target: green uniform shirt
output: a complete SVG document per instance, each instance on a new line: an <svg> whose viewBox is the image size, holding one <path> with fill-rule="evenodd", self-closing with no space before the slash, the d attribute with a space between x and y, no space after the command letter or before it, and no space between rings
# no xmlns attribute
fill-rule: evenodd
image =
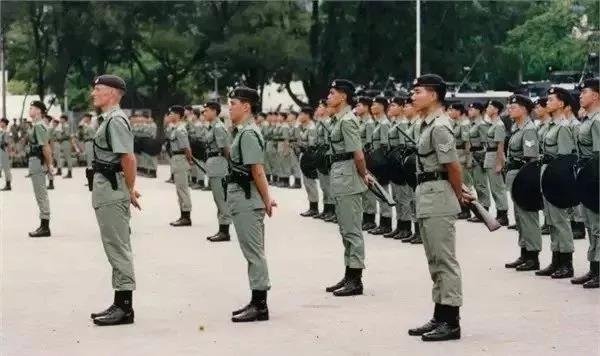
<svg viewBox="0 0 600 356"><path fill-rule="evenodd" d="M499 117L497 120L491 123L486 134L487 139L486 140L488 149L494 149L494 151L490 151L486 152L485 157L484 164L483 168L495 168L497 156L497 152L496 150L499 144L504 143L506 136L506 129L502 120Z"/></svg>
<svg viewBox="0 0 600 356"><path fill-rule="evenodd" d="M539 146L537 128L530 118L527 118L521 125L515 124L513 126L513 132L510 138L508 145L507 155L509 163L513 161L520 161L524 158L528 158L528 160L535 159L539 156Z"/></svg>
<svg viewBox="0 0 600 356"><path fill-rule="evenodd" d="M372 146L373 138L373 132L375 128L375 122L370 115L366 115L360 119L360 135L363 146L363 148L368 148Z"/></svg>
<svg viewBox="0 0 600 356"><path fill-rule="evenodd" d="M568 121L564 118L554 118L549 123L548 129L544 136L544 139L542 143L543 154L555 158L559 155L567 155L575 152L575 144L571 129L570 130Z"/></svg>
<svg viewBox="0 0 600 356"><path fill-rule="evenodd" d="M594 152L600 152L600 110L596 110L588 114L588 115L583 121L579 128L577 138L578 152L580 158L590 158Z"/></svg>
<svg viewBox="0 0 600 356"><path fill-rule="evenodd" d="M175 126L175 127L171 132L170 138L169 138L171 150L172 152L181 151L185 149L190 147L189 143L188 134L186 128L186 124L181 122Z"/></svg>
<svg viewBox="0 0 600 356"><path fill-rule="evenodd" d="M317 144L320 145L329 145L329 137L331 129L330 130L331 119L329 118L323 118L318 121L316 125L317 127Z"/></svg>
<svg viewBox="0 0 600 356"><path fill-rule="evenodd" d="M360 138L359 125L359 120L352 112L350 106L346 106L331 119L330 147L330 151L333 155L354 152L362 149L362 143ZM330 174L330 183L332 196L336 197L340 196L356 194L364 192L367 188L362 179L359 175L353 159L349 159L332 163Z"/></svg>
<svg viewBox="0 0 600 356"><path fill-rule="evenodd" d="M94 141L94 159L102 163L120 165L121 155L126 154L133 153L133 135L126 115L118 106L108 110L100 116L104 119L95 134ZM130 200L129 193L123 177L122 173L117 173L118 190L113 190L109 181L101 173L95 173L94 178L92 197L92 204L94 208L117 202Z"/></svg>
<svg viewBox="0 0 600 356"><path fill-rule="evenodd" d="M253 117L247 117L237 128L237 132L234 136L233 142L231 148L231 156L232 170L237 171L241 170L249 174L251 174L249 165L264 164L264 153L265 143L259 127L255 123ZM232 214L250 209L264 209L264 204L254 181L250 181L250 199L246 199L244 191L238 184L230 183L227 188L228 194L228 199Z"/></svg>
<svg viewBox="0 0 600 356"><path fill-rule="evenodd" d="M446 172L444 165L458 160L450 119L441 108L440 109L424 118L421 128L421 134L417 143L418 160L417 172ZM416 210L417 218L455 215L461 211L459 203L448 180L443 179L425 182L418 185L415 192Z"/></svg>
<svg viewBox="0 0 600 356"><path fill-rule="evenodd" d="M487 135L487 132L484 132L482 126L484 121L481 117L477 117L472 123L469 132L469 140L472 148L483 149L483 143L485 142L485 138L481 135Z"/></svg>
<svg viewBox="0 0 600 356"><path fill-rule="evenodd" d="M317 134L316 125L311 120L307 125L303 125L300 130L299 139L299 146L304 149L315 146L317 142Z"/></svg>
<svg viewBox="0 0 600 356"><path fill-rule="evenodd" d="M382 146L386 146L389 147L389 132L391 125L390 121L386 116L382 116L376 121L376 125L373 134L373 149L377 149Z"/></svg>
<svg viewBox="0 0 600 356"><path fill-rule="evenodd" d="M225 177L228 173L228 163L226 157L222 155L223 149L230 147L230 137L225 126L221 120L216 118L208 128L206 132L207 153L213 154L220 153L220 156L211 157L207 159L206 166L208 171L207 173L209 177Z"/></svg>

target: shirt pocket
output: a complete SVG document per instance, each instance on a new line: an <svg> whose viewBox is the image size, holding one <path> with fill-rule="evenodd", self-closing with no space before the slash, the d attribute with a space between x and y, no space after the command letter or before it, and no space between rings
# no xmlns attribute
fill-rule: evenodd
<svg viewBox="0 0 600 356"><path fill-rule="evenodd" d="M456 214L460 212L460 206L448 181L442 180L423 183L418 186L416 192L416 209L417 217L421 217L444 216Z"/></svg>

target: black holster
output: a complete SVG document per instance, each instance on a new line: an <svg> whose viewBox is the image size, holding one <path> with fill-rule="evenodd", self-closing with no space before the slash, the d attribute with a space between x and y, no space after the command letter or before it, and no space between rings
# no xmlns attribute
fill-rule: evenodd
<svg viewBox="0 0 600 356"><path fill-rule="evenodd" d="M30 148L29 157L36 157L40 159L42 163L44 163L43 146L31 146Z"/></svg>
<svg viewBox="0 0 600 356"><path fill-rule="evenodd" d="M88 183L88 187L89 191L92 191L93 189L93 184L94 170L92 169L87 169L87 167L85 172L86 174L86 178Z"/></svg>
<svg viewBox="0 0 600 356"><path fill-rule="evenodd" d="M246 173L235 172L231 172L227 178L227 182L229 183L233 183L237 184L244 190L245 196L246 199L250 199L251 195L251 189L250 182L253 180L251 175Z"/></svg>
<svg viewBox="0 0 600 356"><path fill-rule="evenodd" d="M110 164L93 161L93 171L91 172L97 173L95 172L102 174L110 183L113 190L118 190L118 185L116 176L118 172L122 171L122 167L118 164Z"/></svg>

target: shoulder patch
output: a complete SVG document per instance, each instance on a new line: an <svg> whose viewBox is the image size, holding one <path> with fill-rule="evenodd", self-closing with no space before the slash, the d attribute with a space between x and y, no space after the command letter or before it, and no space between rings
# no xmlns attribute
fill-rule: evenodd
<svg viewBox="0 0 600 356"><path fill-rule="evenodd" d="M534 146L535 142L534 141L526 140L524 141L525 145L525 146L530 147Z"/></svg>
<svg viewBox="0 0 600 356"><path fill-rule="evenodd" d="M445 153L449 151L452 147L452 142L450 142L446 144L438 144L438 150Z"/></svg>

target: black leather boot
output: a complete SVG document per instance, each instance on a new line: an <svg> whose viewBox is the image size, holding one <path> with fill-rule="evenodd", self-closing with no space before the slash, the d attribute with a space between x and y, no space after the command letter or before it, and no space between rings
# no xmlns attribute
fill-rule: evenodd
<svg viewBox="0 0 600 356"><path fill-rule="evenodd" d="M220 225L219 226L219 231L214 235L207 238L208 241L215 242L223 242L230 241L229 225L227 224L222 224Z"/></svg>
<svg viewBox="0 0 600 356"><path fill-rule="evenodd" d="M551 276L551 278L556 279L572 278L574 275L574 271L572 261L572 253L561 253L560 262L561 262L559 267Z"/></svg>
<svg viewBox="0 0 600 356"><path fill-rule="evenodd" d="M294 189L301 189L302 187L301 179L299 178L294 180L294 185L291 187Z"/></svg>
<svg viewBox="0 0 600 356"><path fill-rule="evenodd" d="M55 180L51 179L50 178L49 183L47 187L47 190L54 190L54 181Z"/></svg>
<svg viewBox="0 0 600 356"><path fill-rule="evenodd" d="M0 190L3 191L11 191L12 189L11 185L11 181L6 181L5 186Z"/></svg>
<svg viewBox="0 0 600 356"><path fill-rule="evenodd" d="M365 214L365 218L363 218L362 230L364 231L368 231L377 227L376 223L375 222L375 214Z"/></svg>
<svg viewBox="0 0 600 356"><path fill-rule="evenodd" d="M408 330L408 334L411 336L420 336L431 331L435 330L440 323L441 322L440 311L441 304L436 303L434 309L434 313L433 318L421 326L414 328Z"/></svg>
<svg viewBox="0 0 600 356"><path fill-rule="evenodd" d="M309 209L306 211L299 214L303 217L312 217L318 214L318 202L309 202Z"/></svg>
<svg viewBox="0 0 600 356"><path fill-rule="evenodd" d="M525 248L521 248L520 251L520 256L514 261L510 263L507 263L505 264L505 268L515 268L525 262L526 250Z"/></svg>
<svg viewBox="0 0 600 356"><path fill-rule="evenodd" d="M508 226L509 224L509 222L506 210L498 210L496 219L501 226Z"/></svg>
<svg viewBox="0 0 600 356"><path fill-rule="evenodd" d="M588 272L584 275L571 279L571 283L575 285L580 285L585 283L594 278L594 275L592 271L594 262L590 262L590 268Z"/></svg>
<svg viewBox="0 0 600 356"><path fill-rule="evenodd" d="M525 261L523 263L516 267L517 272L518 271L534 271L539 270L540 267L539 262L539 251L526 251L525 257Z"/></svg>
<svg viewBox="0 0 600 356"><path fill-rule="evenodd" d="M414 240L419 239L420 241L420 233L419 226L417 222L415 222L413 223L414 227L414 233L411 235L401 240L404 243L410 243Z"/></svg>
<svg viewBox="0 0 600 356"><path fill-rule="evenodd" d="M411 226L411 221L400 221L400 223L401 227L399 231L393 238L397 240L402 240L412 235Z"/></svg>
<svg viewBox="0 0 600 356"><path fill-rule="evenodd" d="M461 212L458 214L457 219L464 220L469 219L471 216L470 208L462 206L461 208Z"/></svg>
<svg viewBox="0 0 600 356"><path fill-rule="evenodd" d="M56 175L62 175L62 168L59 167L57 170Z"/></svg>
<svg viewBox="0 0 600 356"><path fill-rule="evenodd" d="M331 219L332 215L334 215L334 206L333 206L330 204L325 204L324 207L323 213L320 219L324 220L325 222L327 219Z"/></svg>
<svg viewBox="0 0 600 356"><path fill-rule="evenodd" d="M191 226L192 224L189 211L185 212L186 211L181 211L181 215L179 219L176 221L170 223L170 225L176 227L187 226Z"/></svg>
<svg viewBox="0 0 600 356"><path fill-rule="evenodd" d="M573 234L573 239L585 239L586 235L585 224L582 222L571 221L571 226Z"/></svg>
<svg viewBox="0 0 600 356"><path fill-rule="evenodd" d="M271 179L269 183L273 186L277 186L276 185L278 181L279 177L275 175L273 175L272 174Z"/></svg>
<svg viewBox="0 0 600 356"><path fill-rule="evenodd" d="M108 326L126 324L130 324L134 322L134 311L132 307L132 291L115 291L115 300L114 305L108 308L103 315L95 317L93 320L94 324L101 326Z"/></svg>
<svg viewBox="0 0 600 356"><path fill-rule="evenodd" d="M331 204L329 204L329 213L322 219L326 222L338 223L337 222L337 217L335 211L335 205Z"/></svg>
<svg viewBox="0 0 600 356"><path fill-rule="evenodd" d="M397 219L397 224L395 229L387 233L385 233L382 235L386 238L392 238L400 232L402 221L398 220Z"/></svg>
<svg viewBox="0 0 600 356"><path fill-rule="evenodd" d="M151 178L157 178L157 173L155 169L151 169L150 168L148 177Z"/></svg>
<svg viewBox="0 0 600 356"><path fill-rule="evenodd" d="M591 263L591 270L593 277L592 279L588 281L583 284L583 288L588 289L595 289L600 288L600 284L599 286L600 280L600 263L596 261L592 262Z"/></svg>
<svg viewBox="0 0 600 356"><path fill-rule="evenodd" d="M362 269L349 268L348 273L348 277L343 287L333 292L333 296L341 297L359 295L363 295L362 273Z"/></svg>
<svg viewBox="0 0 600 356"><path fill-rule="evenodd" d="M72 177L72 171L70 170L68 170L67 175L66 175L62 178L67 179L73 178Z"/></svg>
<svg viewBox="0 0 600 356"><path fill-rule="evenodd" d="M232 322L244 322L265 321L269 320L269 313L267 303L267 290L252 290L252 299L249 305L239 310L233 312Z"/></svg>
<svg viewBox="0 0 600 356"><path fill-rule="evenodd" d="M46 237L50 237L51 236L51 232L49 228L49 220L47 219L41 219L40 226L34 231L27 234L32 238Z"/></svg>
<svg viewBox="0 0 600 356"><path fill-rule="evenodd" d="M391 232L391 217L385 217L381 216L380 218L380 222L379 227L368 231L370 234L377 235L383 235L387 233Z"/></svg>
<svg viewBox="0 0 600 356"><path fill-rule="evenodd" d="M559 268L560 262L560 253L558 252L553 252L552 255L552 260L550 264L545 268L539 271L535 272L535 275L540 276L550 276Z"/></svg>
<svg viewBox="0 0 600 356"><path fill-rule="evenodd" d="M456 340L461 338L461 331L459 321L459 307L444 305L440 305L440 322L435 329L429 332L425 333L421 337L423 341L439 341Z"/></svg>
<svg viewBox="0 0 600 356"><path fill-rule="evenodd" d="M349 271L349 267L346 267L345 270L344 276L341 281L331 286L327 287L326 287L325 291L329 293L331 293L341 288L345 285L346 281L348 278Z"/></svg>

